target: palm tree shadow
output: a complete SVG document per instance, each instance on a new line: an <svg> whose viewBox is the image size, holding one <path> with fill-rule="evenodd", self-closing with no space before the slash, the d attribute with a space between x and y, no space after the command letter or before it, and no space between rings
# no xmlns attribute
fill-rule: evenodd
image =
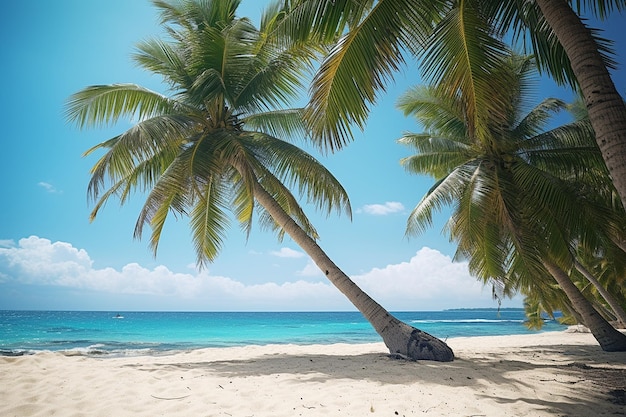
<svg viewBox="0 0 626 417"><path fill-rule="evenodd" d="M626 403L626 352L605 352L597 345L541 345L516 348L515 360L511 360L511 354L503 352L485 354L480 357L474 356L467 359L470 363L485 365L490 368L495 375L520 371L520 375L524 374L531 375L541 372L542 376L535 377L535 381L540 383L543 398L502 398L482 395L478 398L490 398L501 404L523 401L529 404L535 404L558 415L579 416L589 416L589 411L600 406L615 409L606 414L623 415L623 407ZM552 401L548 399L553 389L562 390L561 401ZM513 384L519 386L528 385L515 378Z"/></svg>
<svg viewBox="0 0 626 417"><path fill-rule="evenodd" d="M445 363L424 361L412 362L394 359L383 353L373 353L346 356L329 354L288 354L280 353L260 356L245 360L215 360L134 365L129 365L148 372L167 370L186 371L227 379L281 375L288 375L304 383L324 383L339 380L370 381L380 385L416 386L436 392L439 387L444 386L461 389L458 395L472 395L476 401L491 400L501 404L516 402L531 404L559 415L587 415L589 409L599 406L613 408L619 413L623 406L626 387L626 353L605 353L597 346L556 345L518 348L514 356L507 351L487 348L478 353L460 350L456 361ZM501 388L506 388L507 397L499 397L494 387ZM552 392L560 392L558 396L551 398Z"/></svg>

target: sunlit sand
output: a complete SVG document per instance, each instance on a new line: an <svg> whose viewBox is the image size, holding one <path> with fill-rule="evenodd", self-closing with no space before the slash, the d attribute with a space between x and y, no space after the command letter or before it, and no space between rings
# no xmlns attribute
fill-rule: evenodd
<svg viewBox="0 0 626 417"><path fill-rule="evenodd" d="M497 336L448 339L448 343L455 351L457 359L452 363L410 362L388 358L383 344L279 345L202 349L169 355L108 358L73 356L49 352L16 357L0 357L0 416L266 416L468 416L622 416L625 408L626 370L626 353L604 353L589 333L548 332L533 335Z"/></svg>

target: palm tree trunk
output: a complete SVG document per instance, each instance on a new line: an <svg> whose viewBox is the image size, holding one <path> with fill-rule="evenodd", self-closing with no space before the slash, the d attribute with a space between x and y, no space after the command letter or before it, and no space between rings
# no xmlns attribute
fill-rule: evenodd
<svg viewBox="0 0 626 417"><path fill-rule="evenodd" d="M626 351L626 335L617 330L601 316L573 283L565 272L555 264L550 261L544 260L544 265L549 272L563 290L571 302L573 307L581 316L585 325L587 326L604 351L612 352L617 351Z"/></svg>
<svg viewBox="0 0 626 417"><path fill-rule="evenodd" d="M446 362L454 359L453 351L442 341L427 333L406 324L394 317L353 282L341 269L336 266L326 254L308 234L304 232L259 183L254 183L254 193L257 200L292 239L306 252L335 287L339 289L366 318L382 338L390 353L395 356L413 360L430 360Z"/></svg>
<svg viewBox="0 0 626 417"><path fill-rule="evenodd" d="M600 294L609 305L616 319L620 322L622 327L626 326L626 313L617 300L586 268L577 261L574 261L574 265L577 270L597 289Z"/></svg>
<svg viewBox="0 0 626 417"><path fill-rule="evenodd" d="M589 114L590 120L596 135L596 140L621 200L624 207L626 207L626 106L622 98L618 93L591 33L572 9L566 0L536 0L547 22L553 30L564 49L571 63L572 68L581 89Z"/></svg>

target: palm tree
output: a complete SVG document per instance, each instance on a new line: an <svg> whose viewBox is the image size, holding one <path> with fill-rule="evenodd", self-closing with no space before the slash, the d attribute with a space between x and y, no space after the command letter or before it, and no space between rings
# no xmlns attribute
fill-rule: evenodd
<svg viewBox="0 0 626 417"><path fill-rule="evenodd" d="M493 78L507 80L506 85L501 83L464 85L454 97L438 86L415 88L401 97L398 105L405 113L414 115L426 127L426 132L419 134L407 134L399 141L416 149L418 154L404 159L401 163L411 172L433 175L437 181L412 212L408 221L407 231L409 235L419 233L431 224L433 212L447 205L452 206L452 214L445 227L450 237L458 243L457 258L468 258L470 271L486 282L493 280L504 282L506 286L532 291L533 286L545 286L542 280L552 276L605 351L626 351L626 336L616 330L597 312L572 281L567 272L575 267L576 260L573 245L577 242L588 248L609 241L615 227L623 226L624 211L613 210L606 198L600 197L612 189L608 175L596 175L604 166L588 123L578 121L550 130L544 130L551 115L567 107L561 100L546 99L527 113L523 113L528 91L530 59L513 56L494 69ZM474 106L476 96L484 99L490 96L492 105L488 107Z"/></svg>
<svg viewBox="0 0 626 417"><path fill-rule="evenodd" d="M299 0L293 21L287 27L294 33L303 33L302 28L312 25L320 30L325 39L331 39L334 34L343 34L322 64L314 80L307 116L321 144L331 150L339 149L351 140L351 126L364 127L371 106L405 60L404 51L412 51L422 58L431 59L431 64L421 64L426 71L450 68L444 59L465 48L463 37L456 37L459 29L472 31L484 30L484 23L489 27L483 34L496 29L502 34L514 29L531 37L530 45L540 67L548 71L557 81L579 86L589 109L591 122L596 132L596 139L622 202L626 207L626 125L626 108L607 70L606 46L594 31L585 26L566 0L502 0L436 1L401 0ZM614 9L623 10L626 6L622 0L580 1L602 18ZM486 56L503 52L488 35L474 40L479 42L471 47L473 51L483 51ZM436 54L441 51L430 37L436 25L435 37L448 37L449 54ZM458 79L441 76L440 80L453 87L457 86Z"/></svg>
<svg viewBox="0 0 626 417"><path fill-rule="evenodd" d="M172 95L168 97L138 86L125 84L89 87L73 95L68 102L67 117L81 128L116 121L124 115L138 120L137 124L125 132L90 149L87 154L102 149L107 150L92 169L89 193L96 202L91 219L112 196L125 203L133 190L147 191L147 197L136 224L135 235L140 237L146 223L152 228L151 245L155 253L168 213L188 215L199 266L214 260L221 248L230 211L248 234L256 211L263 225L278 232L280 238L286 233L305 250L332 283L344 293L380 334L392 354L413 359L452 361L454 356L450 348L441 340L399 321L365 293L335 265L316 243L317 233L289 188L295 187L312 203L329 214L333 210L351 212L346 192L332 174L308 153L281 138L306 137L307 132L301 109L282 108L301 90L306 71L317 51L315 44L275 37L276 29L289 11L287 3L269 6L258 30L247 19L235 18L238 0L202 1L186 0L175 3L155 0L171 42L152 40L140 44L134 59L144 68L163 77L171 87Z"/></svg>

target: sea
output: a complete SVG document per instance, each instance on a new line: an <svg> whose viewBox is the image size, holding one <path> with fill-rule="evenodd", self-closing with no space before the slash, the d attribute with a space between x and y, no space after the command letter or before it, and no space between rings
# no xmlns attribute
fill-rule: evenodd
<svg viewBox="0 0 626 417"><path fill-rule="evenodd" d="M201 348L277 344L319 344L380 342L382 340L359 312L149 312L65 311L0 311L0 355L11 356L30 354L40 351L59 351L69 355L104 356L158 355ZM396 318L443 340L454 337L529 334L538 332L529 330L524 325L525 318L523 309L461 309L438 311L394 312ZM556 321L546 319L542 332L566 329Z"/></svg>

